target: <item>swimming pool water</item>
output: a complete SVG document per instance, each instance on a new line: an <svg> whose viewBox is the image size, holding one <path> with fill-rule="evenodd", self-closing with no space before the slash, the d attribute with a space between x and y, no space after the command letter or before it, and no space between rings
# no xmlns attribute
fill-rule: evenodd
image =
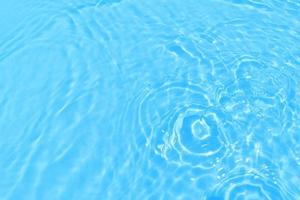
<svg viewBox="0 0 300 200"><path fill-rule="evenodd" d="M193 0L97 0L7 1L1 0L0 5L0 200L104 200L108 199L151 200L168 199L231 200L300 200L300 0L209 0L205 1Z"/></svg>

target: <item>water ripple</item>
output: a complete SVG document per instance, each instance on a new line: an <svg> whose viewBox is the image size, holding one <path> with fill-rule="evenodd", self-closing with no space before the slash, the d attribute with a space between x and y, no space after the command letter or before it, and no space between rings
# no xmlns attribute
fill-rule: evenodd
<svg viewBox="0 0 300 200"><path fill-rule="evenodd" d="M206 169L214 167L214 163L218 162L229 153L229 139L226 131L228 131L225 125L228 118L222 111L213 105L206 92L197 85L189 83L168 83L148 93L141 102L139 108L139 123L147 142L146 145L169 162L175 163L179 165L189 165L193 167L198 167Z"/></svg>
<svg viewBox="0 0 300 200"><path fill-rule="evenodd" d="M62 1L54 0L50 2L27 1L23 8L29 14L17 24L8 22L10 30L0 37L0 126L1 139L0 144L0 196L5 199L204 199L300 199L299 179L300 165L300 95L299 12L300 4L296 1L268 0L263 2L256 0L171 1L105 0Z"/></svg>
<svg viewBox="0 0 300 200"><path fill-rule="evenodd" d="M259 171L255 169L251 168L243 167L242 166L238 169L237 169L230 174L228 174L226 178L222 179L214 188L212 192L208 195L207 200L217 200L222 199L226 200L247 199L260 199L264 200L285 199L291 199L285 188L283 187L278 179L273 173L267 174L263 174Z"/></svg>

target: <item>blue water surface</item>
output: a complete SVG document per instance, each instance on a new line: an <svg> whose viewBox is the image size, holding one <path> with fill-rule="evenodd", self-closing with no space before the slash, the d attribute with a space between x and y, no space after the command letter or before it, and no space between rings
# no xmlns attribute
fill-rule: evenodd
<svg viewBox="0 0 300 200"><path fill-rule="evenodd" d="M47 1L29 0L0 0L0 200L196 200L300 200L300 0L83 0L51 0Z"/></svg>

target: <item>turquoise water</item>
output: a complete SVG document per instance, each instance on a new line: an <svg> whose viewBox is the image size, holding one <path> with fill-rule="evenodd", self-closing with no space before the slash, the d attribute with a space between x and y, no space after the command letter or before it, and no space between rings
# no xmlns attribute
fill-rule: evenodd
<svg viewBox="0 0 300 200"><path fill-rule="evenodd" d="M0 3L0 200L104 200L108 199L151 200L196 199L205 200L300 200L300 0L294 0L183 0L98 0L2 1Z"/></svg>

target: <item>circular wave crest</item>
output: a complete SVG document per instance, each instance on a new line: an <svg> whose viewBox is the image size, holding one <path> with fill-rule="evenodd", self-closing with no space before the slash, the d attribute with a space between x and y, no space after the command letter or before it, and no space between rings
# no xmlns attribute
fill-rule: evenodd
<svg viewBox="0 0 300 200"><path fill-rule="evenodd" d="M235 200L239 199L248 200L258 199L263 200L286 199L290 199L286 192L284 188L276 178L269 174L262 175L259 171L252 169L240 169L239 172L231 174L227 178L223 180L214 188L212 193L206 198L209 200L220 200L218 199L227 200Z"/></svg>
<svg viewBox="0 0 300 200"><path fill-rule="evenodd" d="M189 165L193 167L199 167L205 169L212 168L218 162L229 154L230 144L228 130L227 118L225 114L211 103L206 92L197 85L182 83L167 84L147 94L142 101L139 108L139 123L147 142L147 146L153 150L156 154L161 156L169 162L175 163L181 165Z"/></svg>

